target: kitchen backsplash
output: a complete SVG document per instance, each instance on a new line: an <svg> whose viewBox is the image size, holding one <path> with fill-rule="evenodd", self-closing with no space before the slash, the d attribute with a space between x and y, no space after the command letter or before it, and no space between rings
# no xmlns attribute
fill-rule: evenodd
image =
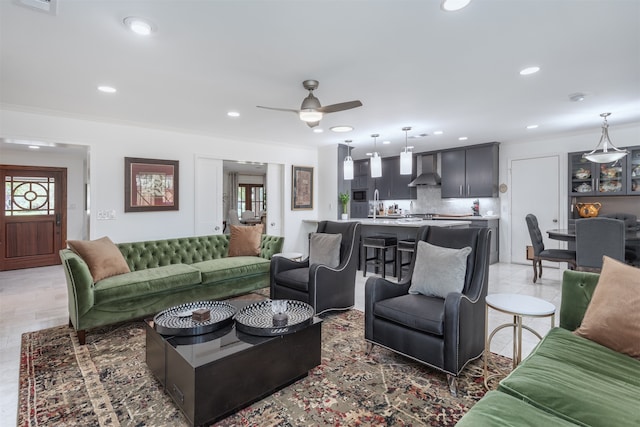
<svg viewBox="0 0 640 427"><path fill-rule="evenodd" d="M384 200L380 202L384 204L386 210L392 205L397 205L398 209L402 209L402 213L424 213L447 214L467 214L472 215L472 206L475 199L471 198L449 199L450 198L441 199L441 187L435 187L425 186L417 188L417 200ZM479 198L479 209L480 215L488 215L487 212L492 211L494 215L498 215L500 210L499 198ZM370 200L370 205L372 208L373 204Z"/></svg>

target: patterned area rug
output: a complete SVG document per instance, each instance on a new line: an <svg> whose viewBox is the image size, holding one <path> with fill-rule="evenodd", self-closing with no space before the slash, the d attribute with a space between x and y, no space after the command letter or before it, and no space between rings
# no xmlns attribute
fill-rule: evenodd
<svg viewBox="0 0 640 427"><path fill-rule="evenodd" d="M464 370L458 382L458 398L449 395L445 375L377 346L369 357L365 353L363 312L351 310L324 316L322 330L322 364L310 372L309 376L219 422L216 426L351 426L355 425L388 426L453 426L469 408L484 395L481 360L473 362ZM115 326L92 330L87 335L87 345L80 346L72 329L64 326L24 334L22 338L18 426L187 426L187 422L145 365L145 333L142 322L132 322ZM508 367L510 359L497 357L499 367Z"/></svg>

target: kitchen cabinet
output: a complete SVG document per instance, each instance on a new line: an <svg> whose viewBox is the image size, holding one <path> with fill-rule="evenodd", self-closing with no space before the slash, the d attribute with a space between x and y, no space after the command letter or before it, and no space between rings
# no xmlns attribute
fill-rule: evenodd
<svg viewBox="0 0 640 427"><path fill-rule="evenodd" d="M413 187L407 186L416 176L416 160L414 155L413 163L414 161L413 170L414 172L410 175L400 175L400 163L399 156L395 157L382 158L382 177L374 179L374 188L378 189L380 196L380 200L408 200L417 198L417 190Z"/></svg>
<svg viewBox="0 0 640 427"><path fill-rule="evenodd" d="M493 143L485 145L473 146L441 152L441 198L476 197L497 197L498 179L498 143Z"/></svg>
<svg viewBox="0 0 640 427"><path fill-rule="evenodd" d="M630 195L640 195L640 145L635 147L630 147L629 149L630 153L627 157L627 162L628 166L627 171L628 176L627 181L627 193Z"/></svg>
<svg viewBox="0 0 640 427"><path fill-rule="evenodd" d="M602 164L590 162L582 157L583 152L568 153L569 193L569 197L584 196L602 196L625 195L632 184L631 180L626 178L631 174L627 167L627 160L628 156L614 162ZM640 155L638 161L640 165Z"/></svg>
<svg viewBox="0 0 640 427"><path fill-rule="evenodd" d="M351 185L352 189L368 189L369 169L369 159L359 160L354 161L354 178Z"/></svg>
<svg viewBox="0 0 640 427"><path fill-rule="evenodd" d="M351 218L367 218L369 213L369 202L352 202L351 205Z"/></svg>

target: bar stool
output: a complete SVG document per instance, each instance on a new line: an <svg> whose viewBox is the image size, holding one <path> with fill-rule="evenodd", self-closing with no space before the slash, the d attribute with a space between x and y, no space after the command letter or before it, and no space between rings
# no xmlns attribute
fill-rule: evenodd
<svg viewBox="0 0 640 427"><path fill-rule="evenodd" d="M375 266L375 272L378 272L379 267L382 267L382 277L386 278L386 264L393 263L393 275L396 276L396 257L397 237L390 235L377 235L375 236L364 237L362 243L362 259L363 277L366 277L367 265L371 264ZM391 249L393 254L393 258L388 260L386 256L389 249ZM374 257L368 257L368 248L374 249Z"/></svg>
<svg viewBox="0 0 640 427"><path fill-rule="evenodd" d="M396 270L399 283L402 279L402 271L404 266L410 266L413 255L415 251L415 239L405 239L397 241L397 251L396 255L397 263ZM403 257L404 253L408 253L409 257L408 261L404 262Z"/></svg>

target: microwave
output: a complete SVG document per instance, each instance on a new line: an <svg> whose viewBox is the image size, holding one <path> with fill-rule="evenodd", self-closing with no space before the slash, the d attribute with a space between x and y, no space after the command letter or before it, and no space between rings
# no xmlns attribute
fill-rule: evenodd
<svg viewBox="0 0 640 427"><path fill-rule="evenodd" d="M353 190L352 193L352 200L355 202L361 202L368 201L367 194L367 190Z"/></svg>

